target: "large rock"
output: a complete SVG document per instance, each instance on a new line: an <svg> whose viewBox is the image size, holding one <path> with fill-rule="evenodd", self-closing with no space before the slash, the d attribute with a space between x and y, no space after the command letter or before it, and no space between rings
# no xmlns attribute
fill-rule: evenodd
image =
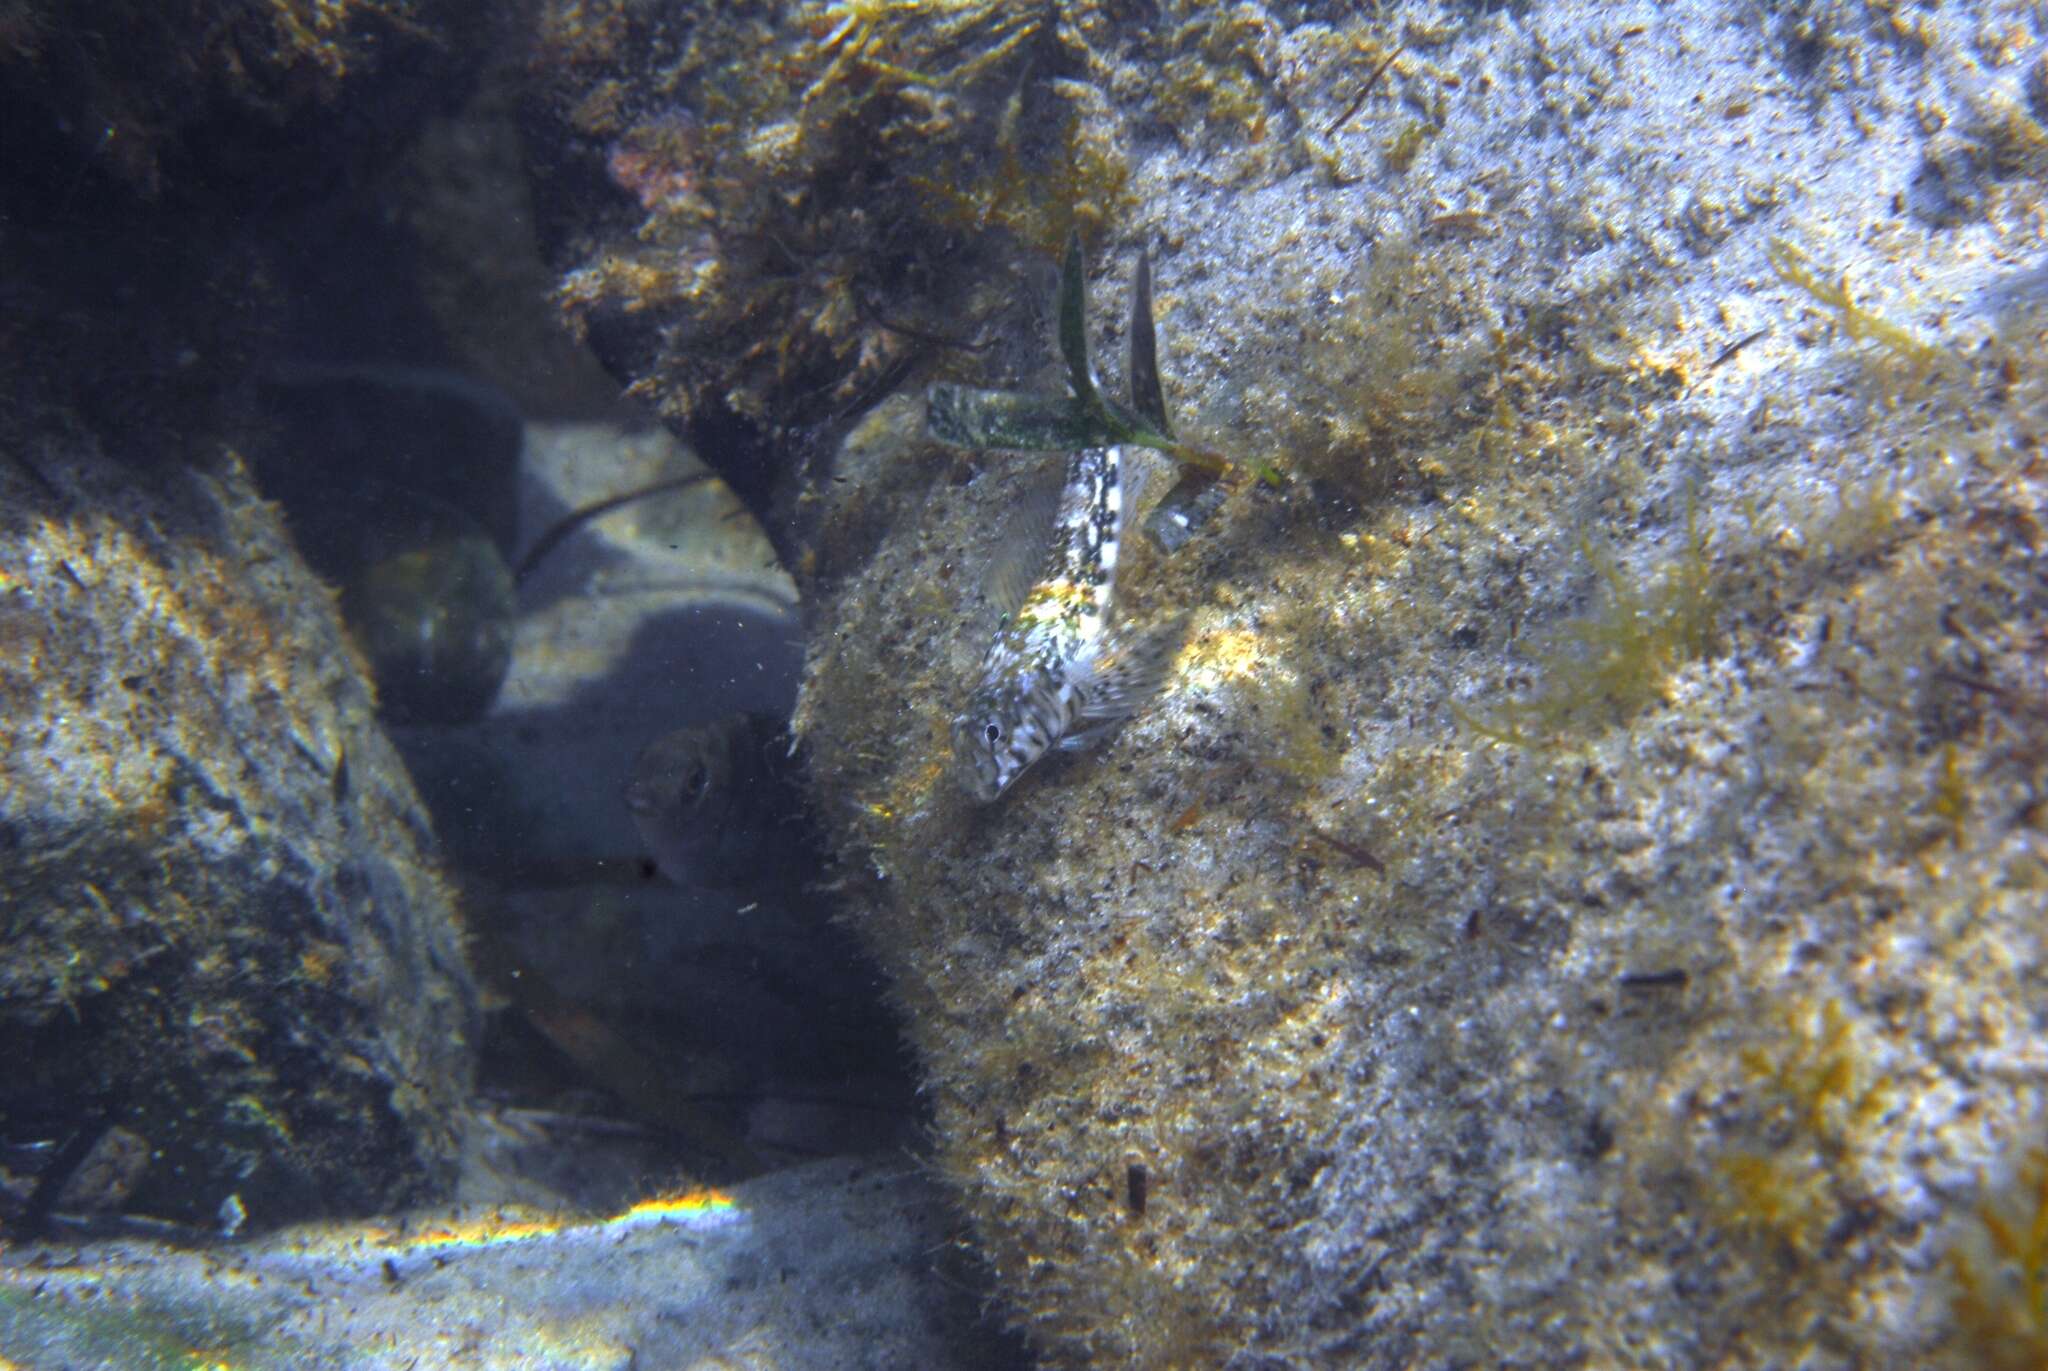
<svg viewBox="0 0 2048 1371"><path fill-rule="evenodd" d="M1198 543L1125 561L1126 611L1141 623L1193 612L1165 697L1098 750L1043 762L993 807L967 802L946 739L993 626L975 590L1039 458L987 453L968 468L921 437L915 398L881 410L820 483L809 673L799 719L871 943L891 970L935 1098L940 1152L1017 1317L1057 1365L2048 1365L2042 1208L2044 647L2040 441L2048 404L2038 32L2009 6L1661 5L1381 6L1370 21L1295 22L1292 7L1167 5L1139 40L1110 22L1083 31L1123 127L1174 135L1130 144L1134 209L1096 258L1111 319L1139 245L1156 249L1168 397L1187 435L1295 474L1285 493L1241 487ZM1121 64L1142 40L1178 45L1178 69ZM963 380L1014 385L1027 371L961 360Z"/></svg>
<svg viewBox="0 0 2048 1371"><path fill-rule="evenodd" d="M8 451L0 469L0 943L0 1112L9 1142L63 1141L113 1124L143 1139L152 1160L127 1202L140 1213L209 1224L232 1195L253 1223L389 1208L435 1194L451 1179L454 1111L468 1088L477 1004L428 820L394 751L376 723L362 664L341 630L332 594L305 570L278 520L231 457L212 470L141 473L105 461L83 437L60 435Z"/></svg>

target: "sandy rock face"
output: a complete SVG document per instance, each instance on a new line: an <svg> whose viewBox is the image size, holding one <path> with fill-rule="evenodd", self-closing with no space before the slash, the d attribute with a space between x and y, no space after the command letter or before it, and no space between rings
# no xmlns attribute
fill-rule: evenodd
<svg viewBox="0 0 2048 1371"><path fill-rule="evenodd" d="M1136 621L1193 614L1165 696L1097 750L1042 762L992 807L968 802L947 739L994 625L976 585L1043 457L943 451L924 436L916 387L873 413L812 493L811 656L799 722L870 942L891 969L937 1103L941 1154L1018 1319L1060 1365L2041 1365L2048 1315L2029 1296L2042 1221L2044 781L2043 330L2038 14L1994 3L1915 16L1886 9L1542 5L1500 14L1422 5L1323 25L1244 5L1216 41L1257 55L1262 139L1220 101L1151 143L1172 86L1095 70L1130 134L1132 207L1094 251L1101 316L1115 319L1138 246L1155 250L1167 392L1182 432L1292 473L1284 492L1241 484L1202 536L1172 556L1134 544L1121 607ZM943 359L929 374L979 385L1060 385L1048 350Z"/></svg>
<svg viewBox="0 0 2048 1371"><path fill-rule="evenodd" d="M331 594L304 569L278 521L231 458L214 471L141 474L103 460L82 437L51 437L0 462L0 914L10 950L0 994L0 1051L12 1065L1 1088L10 1142L62 1139L113 1125L145 1141L151 1158L131 1197L137 1211L210 1225L229 1195L262 1227L303 1215L374 1211L435 1194L449 1181L455 1150L451 1112L468 1088L477 1005L428 821L374 714L361 662L343 635Z"/></svg>

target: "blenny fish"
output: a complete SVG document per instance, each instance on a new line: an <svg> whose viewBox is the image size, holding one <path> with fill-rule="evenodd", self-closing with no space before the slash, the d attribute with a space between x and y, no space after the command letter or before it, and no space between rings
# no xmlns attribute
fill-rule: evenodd
<svg viewBox="0 0 2048 1371"><path fill-rule="evenodd" d="M623 790L623 800L656 867L675 884L695 888L756 887L793 888L817 872L817 848L804 808L797 763L791 758L786 719L741 713L676 730L645 745Z"/></svg>
<svg viewBox="0 0 2048 1371"><path fill-rule="evenodd" d="M1157 692L1179 640L1178 626L1142 635L1117 622L1116 570L1125 524L1138 505L1137 448L1126 443L1078 447L1067 457L1058 488L1026 501L1008 548L994 560L988 580L990 597L1006 611L982 664L980 681L953 726L954 746L968 791L983 804L995 800L1033 763L1051 749L1080 750L1104 738ZM1149 258L1141 257L1133 293L1131 388L1136 413L1157 432L1167 431L1156 366ZM1086 357L1079 249L1070 246L1061 291L1060 331L1076 402L1094 402L1096 381Z"/></svg>

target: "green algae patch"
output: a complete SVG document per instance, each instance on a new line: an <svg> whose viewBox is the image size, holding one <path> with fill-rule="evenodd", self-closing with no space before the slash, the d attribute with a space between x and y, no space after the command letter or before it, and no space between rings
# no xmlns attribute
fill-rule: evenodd
<svg viewBox="0 0 2048 1371"><path fill-rule="evenodd" d="M10 1282L0 1285L0 1355L22 1358L25 1366L66 1365L120 1367L127 1371L259 1371L285 1363L267 1356L250 1357L237 1350L259 1339L266 1325L244 1323L221 1312L194 1305L168 1306L122 1292L116 1284L40 1291Z"/></svg>

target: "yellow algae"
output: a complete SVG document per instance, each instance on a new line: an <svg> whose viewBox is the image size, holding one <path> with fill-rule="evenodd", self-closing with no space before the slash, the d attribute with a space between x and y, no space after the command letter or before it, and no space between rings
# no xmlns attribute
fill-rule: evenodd
<svg viewBox="0 0 2048 1371"><path fill-rule="evenodd" d="M1528 746L1566 727L1626 718L1665 693L1671 677L1680 667L1713 651L1721 609L1712 563L1693 503L1688 500L1683 551L1652 581L1625 570L1612 554L1582 536L1579 549L1597 576L1594 611L1559 625L1538 657L1542 673L1536 692L1483 711L1450 706L1463 725L1492 740Z"/></svg>
<svg viewBox="0 0 2048 1371"><path fill-rule="evenodd" d="M1262 634L1242 628L1218 628L1192 636L1175 659L1172 670L1172 689L1212 690L1224 684L1254 678L1266 667L1269 649Z"/></svg>
<svg viewBox="0 0 2048 1371"><path fill-rule="evenodd" d="M2048 1364L2048 1152L2030 1150L2013 1181L1982 1199L1962 1237L1949 1254L1951 1276L1950 1313L1959 1334L1952 1365L1999 1371L2037 1371Z"/></svg>
<svg viewBox="0 0 2048 1371"><path fill-rule="evenodd" d="M1783 1010L1783 1032L1766 1043L1745 1048L1738 1055L1745 1068L1773 1094L1775 1107L1785 1110L1808 1137L1838 1150L1850 1148L1890 1105L1895 1095L1890 1080L1876 1070L1873 1047L1859 1032L1839 1001L1831 999L1817 1006L1796 1003Z"/></svg>
<svg viewBox="0 0 2048 1371"><path fill-rule="evenodd" d="M1826 1172L1810 1157L1735 1151L1713 1159L1721 1189L1715 1194L1716 1208L1730 1226L1756 1229L1801 1255L1810 1255L1835 1207L1830 1202Z"/></svg>
<svg viewBox="0 0 2048 1371"><path fill-rule="evenodd" d="M1802 249L1783 238L1773 239L1767 250L1772 269L1784 281L1802 290L1815 300L1831 309L1840 328L1851 339L1877 341L1889 350L1922 366L1937 366L1954 361L1947 349L1927 343L1912 331L1856 304L1850 293L1846 271L1829 280Z"/></svg>

